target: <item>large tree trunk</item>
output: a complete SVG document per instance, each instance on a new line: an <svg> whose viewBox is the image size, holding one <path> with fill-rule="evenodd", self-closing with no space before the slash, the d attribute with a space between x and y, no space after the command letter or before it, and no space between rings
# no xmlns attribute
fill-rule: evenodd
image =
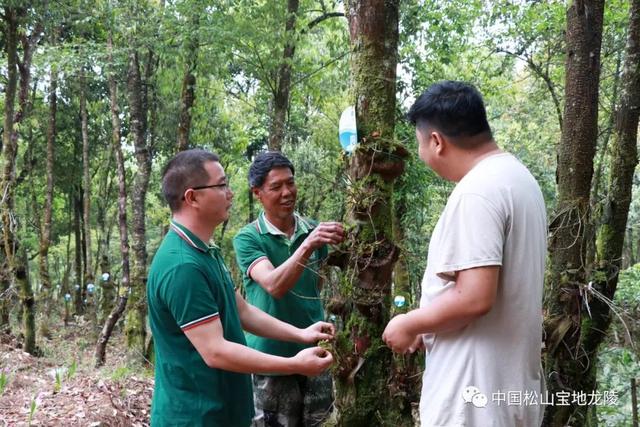
<svg viewBox="0 0 640 427"><path fill-rule="evenodd" d="M550 225L551 234L549 247L551 258L550 272L545 291L545 306L548 314L545 320L546 354L545 362L550 394L562 391L591 393L595 385L595 377L583 374L595 360L585 352L583 337L591 332L592 325L587 309L586 298L589 266L585 262L588 240L585 230L590 220L590 195L597 135L598 93L604 0L584 0L571 2L567 12L567 27L566 40L567 48L564 123L559 147L557 172L558 182L558 198L557 211ZM573 403L569 406L551 405L546 408L544 425L563 426L568 423L581 425L586 422L587 407Z"/></svg>
<svg viewBox="0 0 640 427"><path fill-rule="evenodd" d="M191 111L195 101L195 96L196 78L195 73L198 57L198 38L195 34L198 28L199 22L197 15L191 19L193 21L190 35L186 46L184 74L182 84L177 139L178 151L183 151L189 148L189 137L190 133L192 116Z"/></svg>
<svg viewBox="0 0 640 427"><path fill-rule="evenodd" d="M638 126L640 114L640 0L632 0L630 7L630 19L624 65L621 80L621 99L616 115L615 131L612 137L610 176L604 212L604 222L598 233L597 246L597 272L588 302L591 308L592 318L587 320L590 327L582 332L582 339L585 352L590 360L597 361L597 351L604 338L612 319L612 314L609 301L613 301L617 286L619 273L622 267L623 246L632 194L634 172L638 162L637 144L638 140ZM592 387L595 388L596 364L591 362L585 376L591 380Z"/></svg>
<svg viewBox="0 0 640 427"><path fill-rule="evenodd" d="M285 27L285 44L283 54L278 73L273 101L272 115L268 146L270 150L280 151L284 142L286 117L289 106L289 102L291 85L292 61L294 56L296 44L296 22L299 6L299 0L287 0L287 15Z"/></svg>
<svg viewBox="0 0 640 427"><path fill-rule="evenodd" d="M406 402L394 374L392 353L381 340L383 330L389 319L390 308L391 276L400 251L394 243L392 197L395 179L403 173L406 150L394 140L395 102L399 1L379 0L360 0L348 2L348 17L351 43L352 97L356 105L359 145L351 159L349 172L353 185L349 205L350 221L355 225L345 244L346 250L338 261L346 269L335 314L340 315L345 326L336 339L335 352L337 359L335 377L337 389L336 403L339 416L339 425L352 427L376 425L413 426L411 408Z"/></svg>
<svg viewBox="0 0 640 427"><path fill-rule="evenodd" d="M10 276L19 287L22 306L24 335L25 339L23 350L32 354L36 352L35 340L34 309L34 298L33 293L27 272L27 264L26 253L21 255L17 233L18 226L14 213L14 195L16 184L16 163L18 151L18 133L15 125L20 124L28 113L30 109L29 88L31 76L31 64L33 52L41 37L43 28L40 21L35 24L30 35L25 33L19 34L19 20L25 13L24 9L19 9L6 6L4 10L5 32L5 43L7 54L7 83L5 91L5 110L2 153L3 157L3 168L0 188L3 200L1 207L3 231L3 246ZM14 106L19 72L18 110L14 112ZM18 39L22 46L22 60L18 61Z"/></svg>
<svg viewBox="0 0 640 427"><path fill-rule="evenodd" d="M82 146L83 182L83 219L84 251L84 280L85 286L93 281L91 233L90 210L91 204L90 200L91 192L91 178L90 173L89 150L88 119L86 100L86 95L87 89L86 82L86 78L84 66L80 67L80 106L81 124Z"/></svg>
<svg viewBox="0 0 640 427"><path fill-rule="evenodd" d="M136 161L138 170L132 191L132 215L133 252L134 256L130 303L126 319L126 331L128 347L136 357L143 358L145 351L146 327L146 308L145 297L147 257L146 247L145 204L151 168L151 157L147 143L147 110L146 91L143 87L139 61L138 52L134 50L130 54L129 61L128 84L131 128L133 135Z"/></svg>
<svg viewBox="0 0 640 427"><path fill-rule="evenodd" d="M127 304L130 288L129 243L127 223L127 195L125 167L121 144L120 123L117 99L117 84L113 70L110 70L108 78L112 127L112 142L116 160L119 193L118 202L118 216L120 243L122 275L120 285L120 290L117 304L105 322L96 346L95 360L96 367L104 365L106 356L106 345L117 322L123 314ZM109 34L107 44L109 65L113 66L111 33Z"/></svg>
<svg viewBox="0 0 640 427"><path fill-rule="evenodd" d="M17 64L18 60L17 52L18 38L17 32L18 28L18 14L16 10L6 7L4 11L5 26L4 31L4 40L7 57L7 78L5 86L4 117L2 140L3 159L5 163L5 171L8 161L15 161L11 159L7 159L7 155L15 157L13 150L12 136L14 132L14 109L18 78ZM10 220L11 210L7 203L2 203L3 234L3 256L2 293L5 298L0 298L0 304L2 304L0 321L5 328L9 328L9 314L10 308L8 295L13 275L10 264L10 259L14 253L11 232L11 224ZM9 183L6 179L10 180L10 175L3 179L2 190Z"/></svg>
<svg viewBox="0 0 640 427"><path fill-rule="evenodd" d="M46 164L46 180L45 201L39 248L39 272L42 285L41 294L41 305L45 320L42 325L43 332L48 331L47 325L50 312L51 282L48 255L51 237L52 215L54 184L54 177L53 173L54 161L54 152L56 132L57 97L56 93L57 89L57 71L53 65L50 74L49 103L49 119L47 131Z"/></svg>

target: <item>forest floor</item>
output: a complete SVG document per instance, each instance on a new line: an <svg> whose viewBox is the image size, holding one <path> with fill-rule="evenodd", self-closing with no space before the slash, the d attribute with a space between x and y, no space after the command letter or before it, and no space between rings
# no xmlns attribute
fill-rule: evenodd
<svg viewBox="0 0 640 427"><path fill-rule="evenodd" d="M148 426L153 385L152 372L141 364L137 365L127 360L123 334L117 329L109 342L106 365L98 370L94 368L95 340L87 332L92 326L80 318L66 326L61 323L49 326L51 333L51 339L39 339L37 344L42 353L42 357L34 357L21 350L17 337L0 333L0 426L89 426L93 427L114 426Z"/></svg>

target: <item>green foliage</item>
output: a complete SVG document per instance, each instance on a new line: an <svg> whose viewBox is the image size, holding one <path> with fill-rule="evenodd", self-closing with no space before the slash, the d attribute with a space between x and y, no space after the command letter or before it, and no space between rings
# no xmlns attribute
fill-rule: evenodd
<svg viewBox="0 0 640 427"><path fill-rule="evenodd" d="M9 382L10 377L8 368L4 368L0 370L0 395L1 397L4 393Z"/></svg>

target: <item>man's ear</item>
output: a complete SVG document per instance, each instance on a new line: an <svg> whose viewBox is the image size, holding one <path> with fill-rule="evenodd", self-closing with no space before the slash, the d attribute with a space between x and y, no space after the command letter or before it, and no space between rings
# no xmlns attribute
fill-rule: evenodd
<svg viewBox="0 0 640 427"><path fill-rule="evenodd" d="M196 193L193 189L189 188L184 192L184 203L187 205L191 206L195 203L197 203L196 198Z"/></svg>
<svg viewBox="0 0 640 427"><path fill-rule="evenodd" d="M254 197L260 201L260 188L258 187L253 187L252 186L251 191Z"/></svg>
<svg viewBox="0 0 640 427"><path fill-rule="evenodd" d="M437 131L432 131L430 135L430 136L435 146L435 150L436 154L441 155L443 154L446 149L448 142L444 136L439 132Z"/></svg>

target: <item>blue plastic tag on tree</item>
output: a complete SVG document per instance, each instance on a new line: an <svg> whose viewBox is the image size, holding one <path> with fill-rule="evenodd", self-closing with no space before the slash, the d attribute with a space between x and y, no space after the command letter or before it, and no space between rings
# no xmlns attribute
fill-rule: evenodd
<svg viewBox="0 0 640 427"><path fill-rule="evenodd" d="M90 294L94 292L95 288L95 285L93 283L89 283L87 286L87 290Z"/></svg>
<svg viewBox="0 0 640 427"><path fill-rule="evenodd" d="M353 106L349 106L342 112L339 123L339 137L340 143L345 152L351 154L357 146L357 132L355 108Z"/></svg>
<svg viewBox="0 0 640 427"><path fill-rule="evenodd" d="M108 272L104 272L106 273L103 273L101 277L104 282L108 281L110 277L110 274Z"/></svg>
<svg viewBox="0 0 640 427"><path fill-rule="evenodd" d="M404 306L406 301L404 296L400 295L396 295L398 296L395 296L394 301L393 300L395 306L399 308Z"/></svg>

